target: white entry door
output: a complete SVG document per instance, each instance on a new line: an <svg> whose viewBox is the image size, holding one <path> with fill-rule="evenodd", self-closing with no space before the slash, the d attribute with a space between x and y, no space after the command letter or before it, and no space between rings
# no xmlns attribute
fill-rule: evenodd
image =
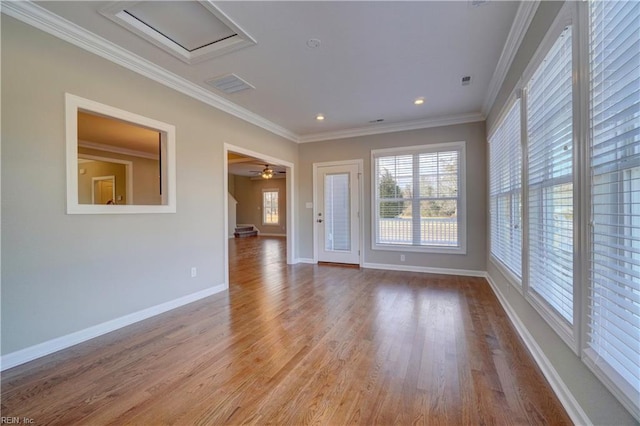
<svg viewBox="0 0 640 426"><path fill-rule="evenodd" d="M316 171L316 191L317 197L314 221L316 228L318 261L325 262L360 264L359 187L359 163L350 163L348 164L317 166Z"/></svg>

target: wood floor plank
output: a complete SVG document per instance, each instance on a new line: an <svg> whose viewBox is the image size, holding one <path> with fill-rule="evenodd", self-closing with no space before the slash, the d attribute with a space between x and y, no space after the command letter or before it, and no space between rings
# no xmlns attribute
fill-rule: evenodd
<svg viewBox="0 0 640 426"><path fill-rule="evenodd" d="M285 239L262 237L230 240L230 290L1 373L1 415L31 417L39 425L138 425L183 424L206 425L231 424L364 424L486 425L515 424L572 424L508 320L485 279L479 278L337 267L333 265L286 265Z"/></svg>

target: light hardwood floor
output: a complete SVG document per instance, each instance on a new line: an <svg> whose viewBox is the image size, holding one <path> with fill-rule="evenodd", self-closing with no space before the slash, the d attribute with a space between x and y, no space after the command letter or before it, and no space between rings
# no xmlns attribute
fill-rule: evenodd
<svg viewBox="0 0 640 426"><path fill-rule="evenodd" d="M162 424L197 425L236 424L417 424L450 425L572 424L523 345L484 279L311 265L285 265L285 239L273 238L230 239L230 290L2 373L2 416L27 416L37 424L84 425Z"/></svg>

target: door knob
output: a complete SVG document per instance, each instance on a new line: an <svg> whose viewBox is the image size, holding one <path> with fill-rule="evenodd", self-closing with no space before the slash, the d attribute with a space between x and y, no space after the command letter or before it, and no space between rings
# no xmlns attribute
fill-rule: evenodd
<svg viewBox="0 0 640 426"><path fill-rule="evenodd" d="M319 223L322 223L324 221L321 219L317 219L318 224Z"/></svg>

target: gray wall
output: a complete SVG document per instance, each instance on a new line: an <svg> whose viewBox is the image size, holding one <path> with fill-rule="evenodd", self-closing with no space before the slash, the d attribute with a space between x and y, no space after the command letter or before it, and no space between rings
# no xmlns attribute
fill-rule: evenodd
<svg viewBox="0 0 640 426"><path fill-rule="evenodd" d="M297 160L297 145L143 77L6 16L2 15L2 260L2 297L1 302L2 354L7 354L224 283L223 249L228 237L223 221L225 196L223 142L258 152L278 152L278 157L295 164ZM91 215L66 215L65 136L64 96L66 92L175 125L177 130L177 214ZM189 278L192 265L198 268L197 278Z"/></svg>
<svg viewBox="0 0 640 426"><path fill-rule="evenodd" d="M514 290L507 280L489 258L486 267L489 275L497 285L498 289L538 344L572 394L593 423L597 425L614 425L637 424L632 417L572 351L547 324L518 291ZM538 46L562 6L563 2L541 2L533 21L517 54L486 122L493 123L496 119Z"/></svg>
<svg viewBox="0 0 640 426"><path fill-rule="evenodd" d="M357 159L362 159L364 163L363 178L363 196L364 204L361 209L364 223L364 258L367 263L395 265L410 267L432 267L484 271L486 264L486 139L484 122L474 123L367 136L331 141L301 144L299 152L299 186L297 206L301 232L299 232L299 252L301 258L313 258L313 211L305 206L305 202L311 202L313 193L312 170L313 163ZM371 250L371 150L389 148L451 142L466 141L467 213L467 255L448 255L405 252L406 262L400 262L400 253L396 251Z"/></svg>

